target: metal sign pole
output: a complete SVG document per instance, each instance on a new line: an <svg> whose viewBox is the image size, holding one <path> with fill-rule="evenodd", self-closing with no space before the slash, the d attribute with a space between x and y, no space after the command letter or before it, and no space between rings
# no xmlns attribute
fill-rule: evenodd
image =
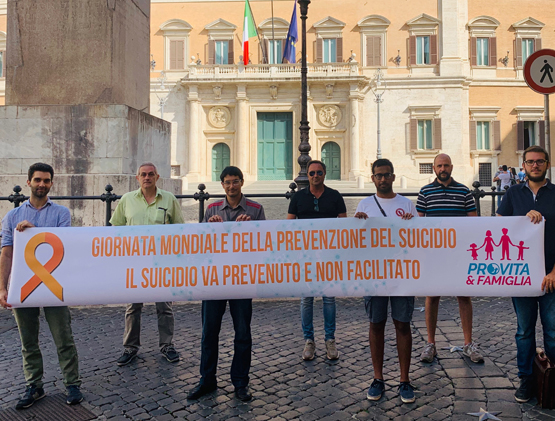
<svg viewBox="0 0 555 421"><path fill-rule="evenodd" d="M544 94L544 104L545 109L544 113L545 125L545 148L549 155L551 154L550 133L550 119L549 98L549 94ZM551 180L551 163L548 169L547 176Z"/></svg>

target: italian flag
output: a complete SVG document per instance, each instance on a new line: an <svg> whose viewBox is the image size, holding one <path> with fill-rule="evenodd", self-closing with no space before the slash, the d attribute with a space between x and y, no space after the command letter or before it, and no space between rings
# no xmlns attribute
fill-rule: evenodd
<svg viewBox="0 0 555 421"><path fill-rule="evenodd" d="M257 31L256 29L248 0L246 0L245 5L244 18L243 41L243 59L244 65L247 65L249 61L249 38L257 36Z"/></svg>

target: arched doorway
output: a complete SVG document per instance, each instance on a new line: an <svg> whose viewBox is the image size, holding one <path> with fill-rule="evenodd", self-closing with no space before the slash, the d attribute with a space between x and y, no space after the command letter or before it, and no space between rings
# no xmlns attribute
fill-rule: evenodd
<svg viewBox="0 0 555 421"><path fill-rule="evenodd" d="M333 180L341 180L341 152L340 147L337 143L333 142L326 142L322 147L321 153L322 161L326 166L326 179Z"/></svg>
<svg viewBox="0 0 555 421"><path fill-rule="evenodd" d="M230 165L230 149L228 145L224 143L217 143L212 149L212 181L219 181L222 170L226 167Z"/></svg>

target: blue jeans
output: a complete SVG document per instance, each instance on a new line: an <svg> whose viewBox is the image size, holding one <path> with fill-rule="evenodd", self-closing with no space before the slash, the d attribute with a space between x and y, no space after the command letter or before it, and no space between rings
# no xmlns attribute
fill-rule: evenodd
<svg viewBox="0 0 555 421"><path fill-rule="evenodd" d="M555 361L555 293L552 292L539 297L516 297L512 298L517 318L517 332L515 336L517 347L517 357L518 373L519 377L530 376L532 373L533 361L535 357L536 351L535 331L538 311L538 306L544 337L544 345L546 354L551 361Z"/></svg>
<svg viewBox="0 0 555 421"><path fill-rule="evenodd" d="M324 318L325 340L335 339L336 317L336 312L335 297L323 297L323 310ZM314 340L313 315L313 297L301 298L301 315L302 327L305 340L310 339Z"/></svg>
<svg viewBox="0 0 555 421"><path fill-rule="evenodd" d="M240 299L236 300L212 300L202 302L202 334L200 371L201 377L200 383L214 386L217 382L216 377L218 358L219 336L222 320L228 301L235 331L234 348L234 354L231 367L231 380L235 388L246 387L249 382L249 372L251 363L252 340L250 327L252 316L252 299Z"/></svg>

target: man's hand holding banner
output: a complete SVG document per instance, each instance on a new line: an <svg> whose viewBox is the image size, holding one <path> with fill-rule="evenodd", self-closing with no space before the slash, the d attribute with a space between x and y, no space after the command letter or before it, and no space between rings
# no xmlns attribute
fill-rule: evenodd
<svg viewBox="0 0 555 421"><path fill-rule="evenodd" d="M13 307L108 304L137 302L180 301L216 299L383 295L410 296L537 296L542 294L540 287L544 276L544 224L530 224L527 217L500 218L416 218L409 221L393 218L249 221L236 223L69 228L32 228L15 234L13 266L8 301Z"/></svg>

